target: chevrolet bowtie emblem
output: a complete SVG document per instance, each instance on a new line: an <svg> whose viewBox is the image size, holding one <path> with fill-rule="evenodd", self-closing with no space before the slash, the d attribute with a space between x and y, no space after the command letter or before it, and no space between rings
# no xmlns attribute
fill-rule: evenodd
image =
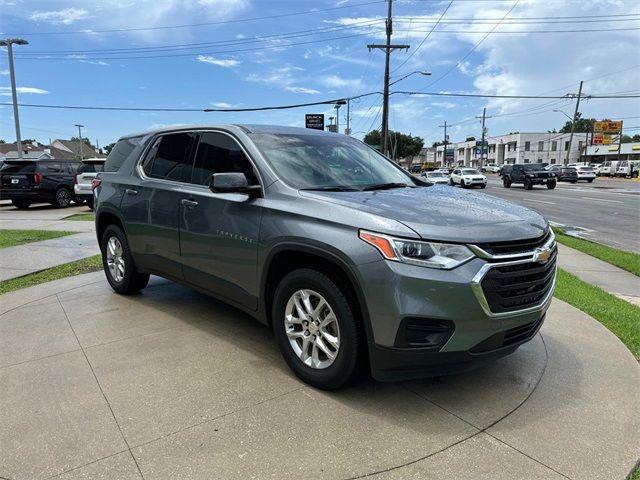
<svg viewBox="0 0 640 480"><path fill-rule="evenodd" d="M549 248L539 248L534 251L533 260L533 261L537 263L546 264L549 260L551 256L551 249Z"/></svg>

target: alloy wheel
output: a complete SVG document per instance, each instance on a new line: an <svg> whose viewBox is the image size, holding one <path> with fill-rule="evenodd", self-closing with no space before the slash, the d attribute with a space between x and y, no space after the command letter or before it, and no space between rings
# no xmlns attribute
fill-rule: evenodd
<svg viewBox="0 0 640 480"><path fill-rule="evenodd" d="M107 265L112 278L116 283L120 283L123 280L125 272L125 261L124 261L122 245L118 238L112 235L107 242L106 257Z"/></svg>
<svg viewBox="0 0 640 480"><path fill-rule="evenodd" d="M63 188L62 188L60 189L59 189L56 195L57 202L60 207L68 207L70 203L71 199L71 197L69 191Z"/></svg>
<svg viewBox="0 0 640 480"><path fill-rule="evenodd" d="M315 369L324 369L332 365L338 354L340 346L340 331L337 319L333 310L325 298L317 292L307 289L302 289L293 293L287 303L285 310L285 330L291 347L300 360L309 367Z"/></svg>

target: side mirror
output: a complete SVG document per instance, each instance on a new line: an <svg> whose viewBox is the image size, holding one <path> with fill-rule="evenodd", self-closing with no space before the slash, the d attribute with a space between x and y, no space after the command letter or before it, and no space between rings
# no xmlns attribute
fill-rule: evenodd
<svg viewBox="0 0 640 480"><path fill-rule="evenodd" d="M258 197L261 193L261 189L259 185L249 185L245 174L241 172L227 172L223 173L212 174L209 186L210 190L214 193L235 193L246 194L252 197Z"/></svg>

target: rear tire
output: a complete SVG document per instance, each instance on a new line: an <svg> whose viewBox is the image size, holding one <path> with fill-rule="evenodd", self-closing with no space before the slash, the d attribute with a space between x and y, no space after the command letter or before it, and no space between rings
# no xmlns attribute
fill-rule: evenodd
<svg viewBox="0 0 640 480"><path fill-rule="evenodd" d="M26 200L11 199L12 205L18 209L28 209L31 204L32 203Z"/></svg>
<svg viewBox="0 0 640 480"><path fill-rule="evenodd" d="M72 197L71 192L66 187L61 187L56 190L53 203L54 207L59 208L66 208L70 205Z"/></svg>
<svg viewBox="0 0 640 480"><path fill-rule="evenodd" d="M91 197L87 199L87 205L92 211L94 208L94 201L93 197Z"/></svg>
<svg viewBox="0 0 640 480"><path fill-rule="evenodd" d="M454 186L455 185L454 181L450 178L449 180L449 184L450 186Z"/></svg>
<svg viewBox="0 0 640 480"><path fill-rule="evenodd" d="M506 188L510 188L510 187L512 183L509 177L504 176L503 179L503 186Z"/></svg>
<svg viewBox="0 0 640 480"><path fill-rule="evenodd" d="M275 290L272 314L272 327L281 352L287 364L300 379L314 387L326 390L338 389L350 382L355 376L360 358L360 349L361 339L357 323L348 293L342 289L330 278L316 270L308 269L297 269L286 275ZM326 306L318 309L323 300ZM325 351L329 351L334 357L327 355Z"/></svg>
<svg viewBox="0 0 640 480"><path fill-rule="evenodd" d="M126 237L121 228L115 225L111 225L106 228L102 237L101 246L103 264L103 268L108 281L113 290L120 294L127 295L137 293L148 285L149 278L149 274L142 274L137 272Z"/></svg>
<svg viewBox="0 0 640 480"><path fill-rule="evenodd" d="M532 181L526 178L525 177L524 184L524 189L527 190L531 190L533 187Z"/></svg>
<svg viewBox="0 0 640 480"><path fill-rule="evenodd" d="M556 185L556 181L554 180L552 181L548 181L546 185L548 189L553 190L551 189L555 189Z"/></svg>

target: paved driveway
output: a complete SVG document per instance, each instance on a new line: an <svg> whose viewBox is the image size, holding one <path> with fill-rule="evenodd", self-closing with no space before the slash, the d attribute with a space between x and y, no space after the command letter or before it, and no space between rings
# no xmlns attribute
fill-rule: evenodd
<svg viewBox="0 0 640 480"><path fill-rule="evenodd" d="M405 478L498 479L530 478L623 479L639 456L640 370L636 361L615 337L595 321L562 302L555 301L540 335L512 355L474 373L399 384L364 381L340 392L320 392L297 381L281 359L269 330L236 310L182 286L155 278L142 295L125 297L112 294L100 272L59 281L0 296L0 476L12 479L76 478L219 479L236 478Z"/></svg>

